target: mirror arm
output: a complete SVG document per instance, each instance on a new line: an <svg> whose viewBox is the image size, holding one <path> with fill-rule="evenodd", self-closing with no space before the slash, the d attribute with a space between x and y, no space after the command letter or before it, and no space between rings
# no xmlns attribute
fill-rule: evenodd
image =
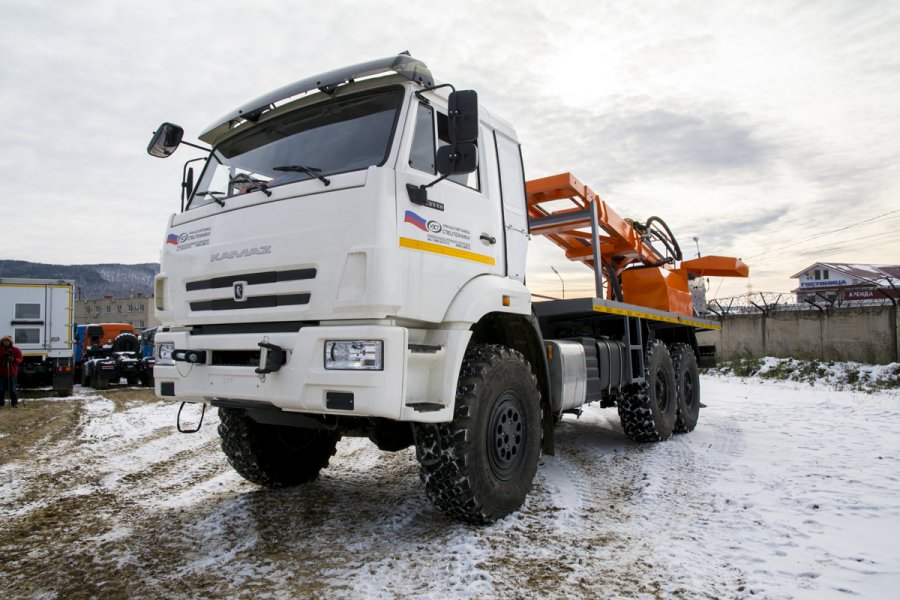
<svg viewBox="0 0 900 600"><path fill-rule="evenodd" d="M455 92L456 90L452 84L446 83L438 85L424 88L415 92L416 97L424 102L429 102L421 95L427 92L446 87L448 87Z"/></svg>
<svg viewBox="0 0 900 600"><path fill-rule="evenodd" d="M414 204L430 207L439 210L444 210L444 204L428 200L427 193L427 189L442 181L447 178L451 174L445 174L428 184L418 185L409 183L406 185L410 201Z"/></svg>
<svg viewBox="0 0 900 600"><path fill-rule="evenodd" d="M426 189L431 187L442 181L448 177L449 177L450 173L443 175L437 179L426 185L423 185L419 186L422 190L426 190Z"/></svg>
<svg viewBox="0 0 900 600"><path fill-rule="evenodd" d="M182 140L180 143L194 148L202 150L205 152L210 152L211 148L204 147L193 143Z"/></svg>

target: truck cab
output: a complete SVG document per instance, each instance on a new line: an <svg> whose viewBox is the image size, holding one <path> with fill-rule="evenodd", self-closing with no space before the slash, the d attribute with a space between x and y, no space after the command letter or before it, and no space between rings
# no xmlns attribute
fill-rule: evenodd
<svg viewBox="0 0 900 600"><path fill-rule="evenodd" d="M164 325L155 338L164 355L157 357L156 386L162 397L207 402L228 398L294 411L324 414L353 414L407 421L440 422L451 417L457 372L474 323L492 311L530 317L530 294L523 284L527 230L522 164L515 132L508 124L482 109L464 115L450 108L450 86L435 86L425 64L401 55L301 81L224 115L199 136L213 148L181 214L171 216L156 281L157 316ZM469 172L438 173L438 159L464 142ZM177 375L176 360L197 358L190 376ZM467 142L459 141L460 119L468 119ZM200 352L171 355L173 349Z"/></svg>

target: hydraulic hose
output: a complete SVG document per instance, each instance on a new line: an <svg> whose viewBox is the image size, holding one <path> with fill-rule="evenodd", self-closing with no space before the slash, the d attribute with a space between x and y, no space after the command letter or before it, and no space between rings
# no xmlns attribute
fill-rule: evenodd
<svg viewBox="0 0 900 600"><path fill-rule="evenodd" d="M664 220L656 216L651 216L643 226L654 234L666 247L671 253L676 261L682 261L682 252L680 246L671 230ZM665 231L667 235L663 235L659 229L656 228L649 230L653 222L659 223Z"/></svg>

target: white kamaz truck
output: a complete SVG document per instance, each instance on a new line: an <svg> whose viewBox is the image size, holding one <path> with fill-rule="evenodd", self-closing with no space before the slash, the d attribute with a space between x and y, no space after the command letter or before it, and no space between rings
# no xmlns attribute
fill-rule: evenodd
<svg viewBox="0 0 900 600"><path fill-rule="evenodd" d="M274 487L307 483L326 467L341 436L368 436L381 450L394 451L414 446L427 496L444 512L473 523L488 523L519 509L530 489L541 451L553 453L554 424L590 401L617 408L626 435L639 442L658 441L694 428L700 408L696 330L718 326L695 315L687 282L702 275L747 275L739 260L713 256L684 262L674 236L657 216L643 223L624 220L569 173L527 182L514 127L478 106L477 94L436 83L425 64L403 54L309 77L258 98L214 121L198 138L209 147L181 141L184 129L166 122L155 132L147 152L165 158L183 143L207 152L197 179L188 160L182 183L182 211L170 217L155 285L156 313L162 324L155 337L155 392L164 399L218 406L223 450L234 469L251 482ZM594 271L597 297L534 303L525 282L526 251L532 235L544 235Z"/></svg>

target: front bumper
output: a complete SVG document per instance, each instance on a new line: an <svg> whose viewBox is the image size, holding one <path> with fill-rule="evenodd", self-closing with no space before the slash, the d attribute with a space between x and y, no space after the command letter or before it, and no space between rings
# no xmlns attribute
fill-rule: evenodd
<svg viewBox="0 0 900 600"><path fill-rule="evenodd" d="M311 326L289 333L210 335L193 335L187 330L158 332L156 343L172 342L177 350L205 350L205 362L192 364L180 360L172 366L157 364L154 369L155 389L158 396L179 401L211 403L215 400L237 401L249 406L274 407L291 412L376 417L402 421L443 422L451 420L455 395L456 377L470 334L468 330L424 331L386 325L354 325L350 326ZM384 369L379 371L326 370L324 366L325 340L382 340ZM259 350L259 342L276 345L285 351L285 363L278 371L257 375L254 366L218 364L217 353Z"/></svg>

